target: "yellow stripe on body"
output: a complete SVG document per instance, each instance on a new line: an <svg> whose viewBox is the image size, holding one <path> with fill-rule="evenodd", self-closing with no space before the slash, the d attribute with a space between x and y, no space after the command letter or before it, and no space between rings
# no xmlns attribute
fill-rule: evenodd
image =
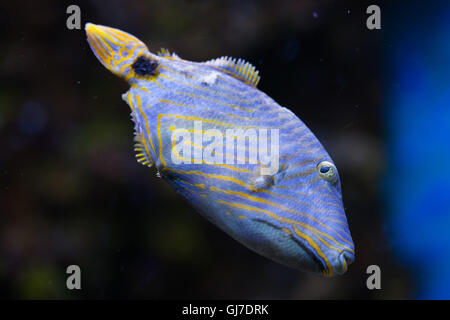
<svg viewBox="0 0 450 320"><path fill-rule="evenodd" d="M195 195L198 193L182 184L181 185L177 185L179 186L190 192ZM180 179L176 179L174 180L179 181L183 183L187 183L186 182Z"/></svg>
<svg viewBox="0 0 450 320"><path fill-rule="evenodd" d="M247 127L243 126L238 126L234 124L220 122L220 121L193 116L185 116L169 114L168 115L160 114L157 116L162 117L173 117L178 119L191 120L195 120L204 122L208 123L212 123L216 124L233 128L250 129L256 129L260 127L252 126Z"/></svg>
<svg viewBox="0 0 450 320"><path fill-rule="evenodd" d="M282 210L295 214L299 215L307 219L311 219L313 221L317 223L326 229L333 231L335 231L329 227L313 217L305 214L299 211L291 209L273 202L258 197L250 196L245 193L229 190L225 190L221 189L211 186L210 190L239 196L253 201L262 203L267 204ZM354 253L353 249L346 246L337 242L334 238L329 235L322 232L308 224L307 223L297 222L298 224L314 233L318 233L334 242L336 244ZM335 232L338 237L343 241L350 245L352 245L344 239L336 232ZM336 248L332 247L328 244L324 242L328 247L336 249ZM337 250L340 252L343 250ZM343 231L345 230L339 229Z"/></svg>
<svg viewBox="0 0 450 320"><path fill-rule="evenodd" d="M245 78L241 75L237 74L219 66L212 65L208 64L207 66L211 67L212 68L217 69L233 77L233 78L237 78L247 84L253 87L256 87L256 84L251 83L248 79ZM175 57L167 56L163 58L179 61L178 62L194 65L197 66L201 63L180 59ZM234 67L236 72L241 72L237 70L239 66L241 70L243 65L241 62L240 64L236 63Z"/></svg>
<svg viewBox="0 0 450 320"><path fill-rule="evenodd" d="M235 128L247 129L258 128L258 127L253 126L247 127L237 126L233 124L225 123L214 120L201 118L199 117L188 116L174 115L167 115L159 114L158 116L158 120L157 131L160 147L160 157L161 163L166 167L166 163L162 156L162 141L160 129L161 125L161 121L160 121L162 117L173 117L181 119L190 120L194 120L203 121L230 127ZM192 143L193 146L197 147L199 147L194 144ZM249 140L251 140L251 137L248 137ZM257 164L262 164L257 161ZM187 129L183 129L181 130L186 130L190 131ZM234 158L238 160L240 159L238 158ZM172 142L172 146L173 148L173 144ZM205 147L200 147L203 148ZM249 159L244 159L247 160ZM244 170L246 169L241 169Z"/></svg>
<svg viewBox="0 0 450 320"><path fill-rule="evenodd" d="M163 90L168 90L160 84L156 79L156 76L152 77L151 76L150 81L151 81L155 83L159 88Z"/></svg>
<svg viewBox="0 0 450 320"><path fill-rule="evenodd" d="M166 65L161 65L160 67L164 69L166 69L174 73L176 73L182 76L182 77L186 77L197 81L200 81L200 79L189 74L184 73L170 67ZM236 89L229 86L225 86L221 84L216 84L215 86L231 93L233 93L242 96L246 96L246 94L243 94L242 91ZM207 75L208 74L200 72L196 69L196 73L203 75ZM223 77L219 75L218 78L224 80L226 84L227 82ZM260 96L264 96L264 95L261 91L257 91ZM223 71L222 67L220 69L216 67L217 71ZM169 58L167 57L163 57L164 59ZM177 61L181 61L183 60L179 60ZM213 66L207 65L211 67Z"/></svg>
<svg viewBox="0 0 450 320"><path fill-rule="evenodd" d="M187 171L174 169L166 167L165 167L161 169L163 170L180 174L195 174L203 176L209 178L213 178L225 181L227 181L235 183L244 187L251 190L254 188L250 185L244 182L239 180L232 177L220 175L203 173L203 172L195 170Z"/></svg>
<svg viewBox="0 0 450 320"><path fill-rule="evenodd" d="M188 119L204 121L208 122L208 121L222 125L227 126L232 126L234 125L219 122L214 120L210 120L196 117L190 117L175 115L164 115L160 114L159 116L158 114L158 136L160 144L160 159L162 163L166 166L166 162L164 160L162 156L162 143L160 130L160 126L161 124L160 119L165 116L170 117L172 117L184 119ZM264 190L257 190L259 191L266 192L275 196L282 196L263 189ZM221 166L223 166L233 170L243 170L241 169L224 165ZM351 245L349 242L344 239L338 234L338 235L341 239L343 241ZM251 186L247 188L253 191L256 191L253 186ZM295 199L287 196L283 196L285 197L292 198L290 199L299 202ZM340 245L351 250L353 250L343 245ZM248 184L241 182L244 183L240 185L247 185L248 187ZM172 147L174 146L174 142L172 142ZM332 239L334 242L338 244L334 239ZM247 169L246 172L250 173ZM341 214L338 215L342 216Z"/></svg>
<svg viewBox="0 0 450 320"><path fill-rule="evenodd" d="M322 188L327 190L331 192L329 193L324 193L323 196L326 196L330 198L331 199L336 200L339 202L343 201L342 200L339 196L338 198L336 191L332 190L327 183L324 185L320 184L314 188L311 192L311 193L315 193L316 192L320 189L322 189ZM297 191L296 193L298 193Z"/></svg>
<svg viewBox="0 0 450 320"><path fill-rule="evenodd" d="M289 185L273 186L273 188L280 189L289 189L303 186L305 184L301 182L293 185ZM327 194L324 194L324 196L331 197L331 199L340 201L341 200L340 198L336 196L336 192L328 188L329 191L331 191L331 195ZM313 184L321 180L322 178L319 176L316 177L308 183ZM313 189L310 193L314 193L315 192L322 187L324 187L322 185L318 185L317 187ZM305 193L299 192L295 192L299 194L303 194Z"/></svg>
<svg viewBox="0 0 450 320"><path fill-rule="evenodd" d="M217 202L226 205L250 211L254 211L264 213L270 216L276 220L282 222L287 223L292 225L296 233L301 237L307 241L310 245L325 262L327 270L330 277L332 274L332 268L328 260L321 250L319 246L309 237L305 234L301 233L296 227L296 225L302 225L299 222L281 217L272 212L267 210L238 203L234 203L228 202L221 200L217 200Z"/></svg>
<svg viewBox="0 0 450 320"><path fill-rule="evenodd" d="M222 167L236 171L249 173L252 174L253 174L253 172L249 170L241 168L234 167L226 164L221 164L209 162L202 160L202 164L213 165ZM184 161L191 161L191 159L188 159L181 156L177 151L175 147L175 142L174 138L176 137L173 137L172 142L172 149L175 155L179 160ZM190 141L188 141L192 143L190 144L196 146ZM213 151L215 155L217 153Z"/></svg>
<svg viewBox="0 0 450 320"><path fill-rule="evenodd" d="M181 85L184 85L192 87L198 89L206 91L208 91L214 94L223 96L237 101L244 104L258 101L262 97L259 95L251 99L243 99L239 98L234 95L229 94L219 91L213 89L209 87L206 87L200 86L184 81L171 77L161 72L160 76L167 79L167 80L172 81ZM161 66L164 67L166 66Z"/></svg>
<svg viewBox="0 0 450 320"><path fill-rule="evenodd" d="M298 147L300 144L302 148L308 148L312 147L316 145L319 146L319 142L313 140L307 143L304 143L300 142L304 139L300 138L302 139L292 141L292 142L285 144L284 147L286 149L293 147Z"/></svg>
<svg viewBox="0 0 450 320"><path fill-rule="evenodd" d="M276 197L280 197L289 199L301 205L307 206L311 208L317 212L319 212L319 211L312 208L312 206L305 202L299 201L298 199L285 195L277 194L265 189L260 189L256 190L252 185L249 189L253 192L262 192L267 193ZM225 165L222 165L222 166L232 170L239 171L243 171L250 174L254 174L253 172L245 169L242 169ZM345 225L345 223L341 221L326 217L324 220L327 220L331 221ZM343 241L350 245L352 244L350 243L344 239L338 234L338 237ZM176 156L181 160L187 160L180 156L176 152ZM338 213L335 215L340 216L345 218L345 215L341 214L342 213ZM172 148L174 148L174 141L172 141ZM339 228L338 229L338 230L342 230L345 234L346 232L345 231ZM191 143L191 145L197 146L195 144ZM293 213L299 213L294 210ZM292 209L286 208L286 210L290 210ZM329 214L329 211L324 213ZM337 206L335 207L339 208L341 207ZM242 182L242 184L241 185L246 183ZM335 204L333 203L328 203L331 204ZM212 163L208 163L206 164L210 164ZM303 194L301 195L305 195L307 194ZM313 220L315 220L312 216Z"/></svg>
<svg viewBox="0 0 450 320"><path fill-rule="evenodd" d="M312 242L311 239L307 238L305 238L303 239L307 240L310 245L311 246L318 252L319 256L321 256L325 261L327 270L322 273L330 278L333 274L333 270L328 260L325 256L321 251L317 251L320 250L320 249L315 242ZM295 225L293 227L296 234L302 236L301 232L299 231Z"/></svg>
<svg viewBox="0 0 450 320"><path fill-rule="evenodd" d="M274 188L281 189L289 189L304 186L304 182L302 182L292 185L288 185L274 186ZM313 184L322 179L320 176L318 176L310 181L309 180L309 184Z"/></svg>
<svg viewBox="0 0 450 320"><path fill-rule="evenodd" d="M202 172L198 171L184 171L172 169L168 171L173 171L182 174L197 174L208 177L233 182L244 187L253 192L263 192L278 197L286 198L291 200L302 205L308 205L307 203L299 201L299 200L289 196L277 194L265 189L255 189L254 186L248 184L242 181L232 177L220 175L206 174ZM344 239L338 234L337 234L340 239L344 242L350 245L353 245ZM336 215L340 216L345 217L345 216L339 213ZM353 249L347 248L351 251ZM309 205L310 209L312 207ZM317 212L319 210L314 210ZM330 212L325 212L328 214ZM340 245L344 247L344 245Z"/></svg>
<svg viewBox="0 0 450 320"><path fill-rule="evenodd" d="M244 162L248 162L251 161L247 158L245 158L243 159L236 156L236 158L234 155L232 156L225 154L216 153L214 150L213 153L220 156L224 156L238 161L240 160ZM189 144L192 146L197 147L195 148L205 149L206 147L196 145L196 144L189 140ZM253 164L256 164L262 166L264 165L259 162L260 161L255 161L257 162ZM236 147L237 150L242 150L242 148ZM249 173L251 173L253 174L254 172L249 171ZM222 147L225 145L217 145ZM251 149L253 148L248 148ZM244 170L246 169L241 169Z"/></svg>
<svg viewBox="0 0 450 320"><path fill-rule="evenodd" d="M270 194L274 196L285 198L297 203L308 207L311 208L311 206L309 203L303 202L293 197L286 195L278 194L265 189L257 189L259 190L255 190L255 192L264 192ZM319 188L315 189L309 193L302 192L300 191L295 191L296 194L303 196L310 196L310 194L315 192ZM325 196L331 199L332 200L336 200L341 201L333 194L330 195L326 193L322 195ZM285 188L282 186L271 185L272 188L289 189L291 189L288 187ZM346 218L345 214L337 213L337 216L340 216ZM335 204L332 202L325 202L328 204Z"/></svg>
<svg viewBox="0 0 450 320"><path fill-rule="evenodd" d="M242 127L227 123L225 123L214 120L191 116L185 116L169 114L170 115L159 114L158 117L157 129L157 133L159 141L159 149L160 153L159 155L161 163L166 167L166 163L162 156L162 146L161 129L160 131L161 125L161 118L164 117L171 117L179 119L190 120L196 120L204 122L217 124L219 125L226 126L234 128L250 129L251 128L259 128L257 127Z"/></svg>
<svg viewBox="0 0 450 320"><path fill-rule="evenodd" d="M136 95L136 99L138 104L138 106L140 113L144 119L147 135L151 146L154 153L156 156L156 153L152 140L148 124L147 117L143 111L142 109L140 96L138 95ZM128 98L130 105L132 105L130 97L130 95L129 94ZM146 149L147 152L148 150L145 142L144 145Z"/></svg>
<svg viewBox="0 0 450 320"><path fill-rule="evenodd" d="M175 179L191 186L197 187L203 189L205 189L205 185L203 184L193 184L184 180L183 180L179 178Z"/></svg>
<svg viewBox="0 0 450 320"><path fill-rule="evenodd" d="M208 100L213 102L216 103L231 107L242 111L251 112L255 111L255 109L249 109L242 107L238 106L225 102L212 98L204 96L194 94L181 91L178 91L175 93L180 94L190 96L194 98L199 99Z"/></svg>
<svg viewBox="0 0 450 320"><path fill-rule="evenodd" d="M206 130L184 129L175 129L174 127L170 127L169 130L173 131L175 130L179 132L183 132L206 135L214 135ZM214 154L220 156L224 156L230 158L234 160L246 162L250 162L249 158L244 158L244 159L233 156L235 155L232 156L225 154L218 153L214 151L213 152ZM194 143L189 139L187 139L190 145L200 149L206 149L206 147L200 146ZM235 146L237 150L245 150L257 152L259 150L252 148L240 148L239 146ZM251 137L247 137L248 141L253 141L258 139L252 139ZM215 145L218 147L224 147L227 145L220 144ZM234 138L239 138L239 136L235 135L231 136ZM262 165L258 160L255 164ZM172 149L174 146L174 142L172 139ZM252 172L248 171L250 172L248 173L254 173Z"/></svg>
<svg viewBox="0 0 450 320"><path fill-rule="evenodd" d="M164 99L160 99L159 101L163 103L171 104L183 107L192 108L190 109L208 110L231 117L245 120L250 121L263 121L267 120L272 121L276 121L280 119L274 119L256 118L250 117L240 116L225 112L224 112L220 110L202 106L191 105L170 100ZM264 128L261 126L257 128ZM269 129L270 127L268 128L264 127L265 129Z"/></svg>
<svg viewBox="0 0 450 320"><path fill-rule="evenodd" d="M284 177L284 180L290 180L294 179L298 177L305 177L314 173L318 171L317 170L316 168L309 168L311 169L304 170L289 176Z"/></svg>
<svg viewBox="0 0 450 320"><path fill-rule="evenodd" d="M312 149L308 149L304 150L302 149L295 153L284 156L281 156L281 158L287 161L291 160L297 156L301 155L306 154L316 155L317 153L318 152L322 150L322 149L319 144L319 146L316 148ZM307 136L305 135L296 142L299 144L307 137L314 137L311 135L312 136L307 135Z"/></svg>
<svg viewBox="0 0 450 320"><path fill-rule="evenodd" d="M131 84L131 87L137 89L145 91L146 93L150 93L150 92L146 87L140 86L136 84L132 83L134 84Z"/></svg>

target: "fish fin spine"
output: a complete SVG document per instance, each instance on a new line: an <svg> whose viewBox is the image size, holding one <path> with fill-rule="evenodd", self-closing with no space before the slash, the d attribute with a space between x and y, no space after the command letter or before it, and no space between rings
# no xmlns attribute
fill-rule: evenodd
<svg viewBox="0 0 450 320"><path fill-rule="evenodd" d="M257 86L260 80L259 71L251 64L242 59L238 59L226 56L214 59L204 62L208 65L218 67L226 71L241 80L255 87Z"/></svg>
<svg viewBox="0 0 450 320"><path fill-rule="evenodd" d="M174 53L170 53L170 51L169 50L165 48L161 48L157 53L158 56L163 57L168 57L179 58L179 56L178 55Z"/></svg>
<svg viewBox="0 0 450 320"><path fill-rule="evenodd" d="M146 148L144 144L146 142L143 139L142 135L140 135L136 134L134 139L135 145L134 143L134 148L135 154L137 161L143 165L150 167L152 166L154 162L148 153Z"/></svg>

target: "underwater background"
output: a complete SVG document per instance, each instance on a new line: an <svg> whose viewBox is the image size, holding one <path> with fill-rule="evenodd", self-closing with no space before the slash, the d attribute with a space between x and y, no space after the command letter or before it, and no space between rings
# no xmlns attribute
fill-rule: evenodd
<svg viewBox="0 0 450 320"><path fill-rule="evenodd" d="M322 0L236 1L123 1L25 1L1 3L0 85L0 299L97 299L120 298L167 299L441 299L450 298L450 181L450 7L446 1L328 1ZM250 62L259 70L262 79L257 87L301 118L321 141L337 165L340 174L345 208L356 251L356 260L344 276L329 279L292 270L262 257L239 244L199 215L150 169L136 163L133 148L133 127L128 106L120 98L129 85L103 69L89 48L83 28L86 21L123 29L143 40L153 53L164 47L188 60L203 61L224 55L242 58ZM80 265L82 272L82 290L66 290L66 267L73 264ZM381 6L382 30L368 30L366 9L371 3ZM81 7L82 30L68 30L66 9L71 3ZM368 265L378 265L381 269L381 290L367 290Z"/></svg>

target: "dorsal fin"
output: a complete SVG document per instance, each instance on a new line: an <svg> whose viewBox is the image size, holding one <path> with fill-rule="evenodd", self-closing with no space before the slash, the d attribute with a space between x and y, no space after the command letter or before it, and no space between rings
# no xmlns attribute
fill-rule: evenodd
<svg viewBox="0 0 450 320"><path fill-rule="evenodd" d="M247 62L242 59L237 59L225 56L218 58L205 62L205 64L213 66L218 67L229 73L240 80L250 84L255 87L256 87L259 82L260 78L259 73L254 66Z"/></svg>
<svg viewBox="0 0 450 320"><path fill-rule="evenodd" d="M169 50L165 48L161 48L157 53L157 55L162 57L167 56L171 56L171 54Z"/></svg>
<svg viewBox="0 0 450 320"><path fill-rule="evenodd" d="M174 53L170 53L170 51L169 50L165 48L161 48L157 53L158 56L165 57L170 57L179 58L179 56L178 55Z"/></svg>
<svg viewBox="0 0 450 320"><path fill-rule="evenodd" d="M135 138L134 139L135 143L134 145L134 149L136 153L136 158L138 162L149 167L153 166L153 161L150 157L146 150L144 145L145 141L141 133L141 135L136 134Z"/></svg>

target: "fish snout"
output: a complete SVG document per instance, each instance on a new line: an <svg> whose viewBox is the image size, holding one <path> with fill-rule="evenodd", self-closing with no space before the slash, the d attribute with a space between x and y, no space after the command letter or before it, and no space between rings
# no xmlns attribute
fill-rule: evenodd
<svg viewBox="0 0 450 320"><path fill-rule="evenodd" d="M333 273L337 275L342 275L346 273L348 269L350 264L354 262L355 256L351 251L347 250L343 250L343 251L336 255L335 256L330 262L331 262L331 266L333 270Z"/></svg>

